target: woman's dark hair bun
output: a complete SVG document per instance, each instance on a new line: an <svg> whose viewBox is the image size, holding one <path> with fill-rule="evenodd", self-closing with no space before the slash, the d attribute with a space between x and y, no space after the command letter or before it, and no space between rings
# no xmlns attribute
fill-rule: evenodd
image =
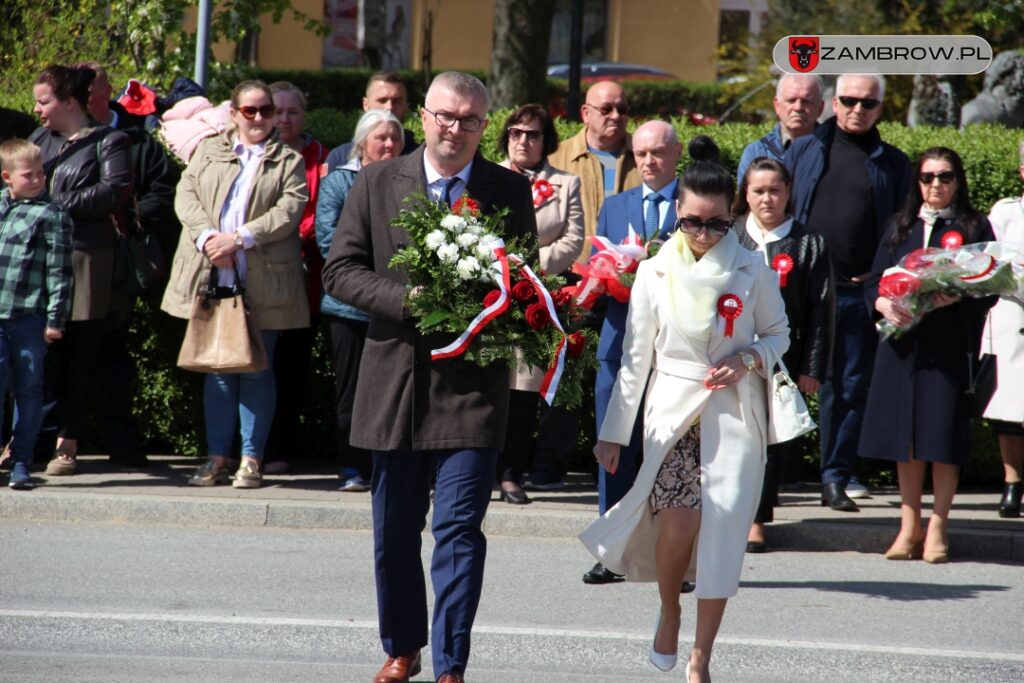
<svg viewBox="0 0 1024 683"><path fill-rule="evenodd" d="M720 149L711 137L705 135L698 135L691 139L687 147L688 154L694 162L706 161L716 163L720 163Z"/></svg>

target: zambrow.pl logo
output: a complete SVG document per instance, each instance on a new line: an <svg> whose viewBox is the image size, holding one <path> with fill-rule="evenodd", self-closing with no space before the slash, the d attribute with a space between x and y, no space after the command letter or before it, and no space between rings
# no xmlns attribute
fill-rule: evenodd
<svg viewBox="0 0 1024 683"><path fill-rule="evenodd" d="M816 36L812 37L804 36L789 36L789 64L797 71L803 73L813 71L817 66L819 62L819 38Z"/></svg>
<svg viewBox="0 0 1024 683"><path fill-rule="evenodd" d="M992 63L992 49L985 39L972 35L942 35L938 36L882 35L859 36L851 35L822 35L818 36L788 36L778 41L773 50L773 59L778 68L787 73L841 74L848 73L871 73L896 75L928 74L967 75L981 73Z"/></svg>

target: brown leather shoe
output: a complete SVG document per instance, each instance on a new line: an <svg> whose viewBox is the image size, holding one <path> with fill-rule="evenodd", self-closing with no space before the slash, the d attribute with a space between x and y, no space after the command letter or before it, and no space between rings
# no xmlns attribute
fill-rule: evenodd
<svg viewBox="0 0 1024 683"><path fill-rule="evenodd" d="M409 683L410 678L420 673L421 669L421 656L420 651L414 653L395 657L388 656L384 666L379 670L374 679L374 683Z"/></svg>
<svg viewBox="0 0 1024 683"><path fill-rule="evenodd" d="M458 672L449 672L441 675L441 676L437 681L437 683L466 683L463 674Z"/></svg>

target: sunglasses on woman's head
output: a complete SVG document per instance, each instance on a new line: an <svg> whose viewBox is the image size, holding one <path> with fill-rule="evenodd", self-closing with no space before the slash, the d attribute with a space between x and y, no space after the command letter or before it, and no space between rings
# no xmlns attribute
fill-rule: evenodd
<svg viewBox="0 0 1024 683"><path fill-rule="evenodd" d="M844 107L852 109L859 103L866 110L873 110L881 103L880 100L869 98L861 98L849 96L839 96L838 98L840 102Z"/></svg>
<svg viewBox="0 0 1024 683"><path fill-rule="evenodd" d="M918 177L920 183L930 186L937 177L942 185L951 184L956 178L955 172L949 171L944 171L939 173L925 172L920 173Z"/></svg>
<svg viewBox="0 0 1024 683"><path fill-rule="evenodd" d="M249 105L237 107L237 111L247 120L254 120L258 112L264 119L268 119L272 117L276 114L276 106L272 104L269 104L258 107Z"/></svg>
<svg viewBox="0 0 1024 683"><path fill-rule="evenodd" d="M697 218L689 217L680 217L676 223L676 228L690 234L696 235L703 229L707 231L710 235L724 235L733 225L733 220L717 218L713 218L703 221Z"/></svg>

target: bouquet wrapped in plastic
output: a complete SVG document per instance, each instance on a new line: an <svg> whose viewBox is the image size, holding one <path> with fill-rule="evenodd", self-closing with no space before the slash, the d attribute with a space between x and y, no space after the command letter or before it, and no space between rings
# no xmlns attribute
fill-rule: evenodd
<svg viewBox="0 0 1024 683"><path fill-rule="evenodd" d="M508 211L502 210L484 217L475 201L464 195L450 210L418 194L407 200L412 206L402 211L392 224L407 231L409 244L394 254L389 265L403 268L408 274L411 287L406 304L418 319L417 326L422 333L451 333L455 339L448 345L431 351L432 360L459 357L482 366L501 361L512 367L538 367L546 370L540 391L546 402L573 408L581 403L584 371L596 367L596 336L581 325L584 312L575 303L574 290L559 276L541 275L525 261L523 245L500 239L500 222Z"/></svg>
<svg viewBox="0 0 1024 683"><path fill-rule="evenodd" d="M587 238L597 250L590 258L586 264L574 264L573 270L581 279L578 287L577 302L581 307L590 310L600 296L607 294L623 304L629 300L630 293L640 261L652 257L663 244L662 240L656 239L644 242L630 225L628 229L628 237L620 244L615 244L603 236L594 236Z"/></svg>
<svg viewBox="0 0 1024 683"><path fill-rule="evenodd" d="M1024 305L1024 246L998 242L983 242L962 246L950 246L944 249L932 248L917 249L901 259L898 265L886 270L879 283L879 295L895 302L910 314L912 320L906 325L898 326L884 319L875 324L884 339L897 338L918 324L924 315L935 308L934 294L979 298L996 295L1013 299Z"/></svg>

